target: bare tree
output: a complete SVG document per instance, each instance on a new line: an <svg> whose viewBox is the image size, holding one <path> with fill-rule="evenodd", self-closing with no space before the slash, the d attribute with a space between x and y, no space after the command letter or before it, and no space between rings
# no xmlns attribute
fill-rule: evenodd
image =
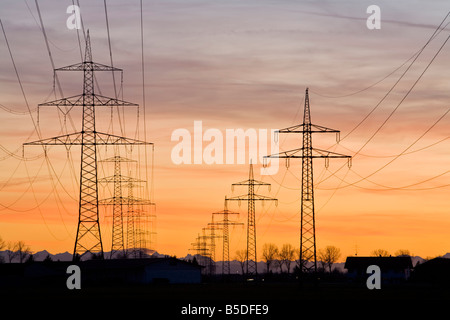
<svg viewBox="0 0 450 320"><path fill-rule="evenodd" d="M237 250L236 252L235 259L240 263L242 274L244 274L244 268L247 257L247 250L241 249L243 250Z"/></svg>
<svg viewBox="0 0 450 320"><path fill-rule="evenodd" d="M0 250L2 250L6 245L5 241L0 237ZM0 256L0 263L3 263L4 261L4 260L3 256Z"/></svg>
<svg viewBox="0 0 450 320"><path fill-rule="evenodd" d="M272 263L276 258L278 253L278 249L276 245L272 243L266 244L268 243L264 244L263 249L262 255L264 260L266 263L266 267L267 271L265 272L269 273L270 271L270 267Z"/></svg>
<svg viewBox="0 0 450 320"><path fill-rule="evenodd" d="M319 258L322 262L324 266L328 266L329 270L330 274L331 273L332 265L336 262L337 262L341 255L341 252L339 248L332 246L328 246L324 249L319 250Z"/></svg>
<svg viewBox="0 0 450 320"><path fill-rule="evenodd" d="M6 252L8 260L8 263L11 263L13 259L17 256L17 243L16 243L9 241L6 245Z"/></svg>
<svg viewBox="0 0 450 320"><path fill-rule="evenodd" d="M287 269L287 273L290 273L290 267L291 263L295 258L295 251L294 247L290 244L283 244L279 256L281 261L282 259L283 263L284 264L285 264Z"/></svg>
<svg viewBox="0 0 450 320"><path fill-rule="evenodd" d="M19 262L22 263L32 254L30 247L26 245L23 241L18 241L16 244L16 246L17 254L19 258Z"/></svg>
<svg viewBox="0 0 450 320"><path fill-rule="evenodd" d="M381 249L375 249L377 250L373 250L372 253L373 256L382 257L389 257L390 255L390 254L387 250Z"/></svg>
<svg viewBox="0 0 450 320"><path fill-rule="evenodd" d="M279 254L278 252L276 259L274 259L274 262L273 260L275 266L279 269L279 273L282 273L282 267L284 263L285 262L281 259L280 258Z"/></svg>
<svg viewBox="0 0 450 320"><path fill-rule="evenodd" d="M411 256L411 254L409 250L405 249L400 249L396 251L394 255L398 257L399 256Z"/></svg>

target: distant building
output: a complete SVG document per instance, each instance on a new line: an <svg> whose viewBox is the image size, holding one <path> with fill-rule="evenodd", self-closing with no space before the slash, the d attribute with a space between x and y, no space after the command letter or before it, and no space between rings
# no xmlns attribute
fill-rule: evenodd
<svg viewBox="0 0 450 320"><path fill-rule="evenodd" d="M74 264L80 266L82 283L89 284L141 284L164 283L201 283L201 271L202 267L192 263L173 258L147 258L145 259L134 259L90 260L75 262L37 262L20 264L16 263L9 264L0 264L0 285L31 284L37 284L41 283L52 284L56 284L65 283L68 276L66 272L68 266Z"/></svg>
<svg viewBox="0 0 450 320"><path fill-rule="evenodd" d="M381 278L382 282L395 282L409 279L412 268L412 261L410 256L402 256L400 257L347 257L344 267L347 271L347 276L349 279L359 281L366 280L368 276L367 271L368 266L373 265L377 265L381 271Z"/></svg>
<svg viewBox="0 0 450 320"><path fill-rule="evenodd" d="M435 284L446 285L450 284L450 259L446 258L439 257L417 264L415 267L411 279L417 282L430 282Z"/></svg>

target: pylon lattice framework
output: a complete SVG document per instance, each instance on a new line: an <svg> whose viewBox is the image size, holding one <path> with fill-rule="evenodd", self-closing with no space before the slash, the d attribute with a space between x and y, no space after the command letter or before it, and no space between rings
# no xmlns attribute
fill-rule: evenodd
<svg viewBox="0 0 450 320"><path fill-rule="evenodd" d="M83 71L83 91L81 95L64 98L40 104L38 106L66 106L71 107L82 106L82 131L27 143L23 145L63 145L67 146L76 145L81 145L81 160L78 225L73 254L73 260L78 255L82 256L89 252L98 252L103 259L103 247L100 226L98 206L97 150L97 145L153 145L153 143L97 132L95 122L95 108L99 106L139 106L136 104L103 96L94 93L94 72L103 71L115 72L123 70L117 68L93 62L91 48L89 30L87 32L84 62L56 69L53 71Z"/></svg>
<svg viewBox="0 0 450 320"><path fill-rule="evenodd" d="M248 186L248 193L244 195L228 198L228 201L248 201L248 211L247 234L246 268L247 277L256 276L257 274L257 253L256 249L257 245L256 236L256 228L255 205L255 201L262 201L263 204L266 201L275 201L277 204L277 199L257 194L255 194L255 186L268 186L270 189L270 184L265 182L259 181L254 179L253 168L252 162L251 164L250 162L249 179L244 181L232 184L232 188L235 186Z"/></svg>
<svg viewBox="0 0 450 320"><path fill-rule="evenodd" d="M223 237L221 236L216 234L215 230L219 230L222 228L218 228L215 224L213 218L215 216L212 216L212 222L207 225L209 226L202 228L202 230L203 236L205 240L205 242L208 238L210 240L209 245L209 251L208 259L209 257L208 266L208 273L211 275L215 273L215 239ZM209 234L206 234L206 231L209 231Z"/></svg>
<svg viewBox="0 0 450 320"><path fill-rule="evenodd" d="M222 251L222 258L223 262L222 267L222 275L230 275L230 270L229 245L229 225L243 225L245 224L229 220L229 215L235 215L240 213L229 211L227 203L228 200L225 196L224 210L219 212L214 212L213 215L223 215L223 221L212 222L211 225L220 226L222 227L223 242Z"/></svg>
<svg viewBox="0 0 450 320"><path fill-rule="evenodd" d="M134 197L133 189L140 185L137 183L143 183L145 180L120 175L119 177L109 177L99 180L102 182L114 182L120 184L126 185L128 192L127 196L124 197L121 190L119 195L115 193L113 197L99 200L99 205L113 205L113 210L118 206L122 207L125 205L127 206L126 215L126 237L122 236L121 243L116 242L116 246L123 248L124 252L127 256L133 255L137 258L137 255L145 245L143 245L142 232L140 224L140 219L144 211L136 209L136 206L150 206L155 204L149 200ZM123 161L135 161L116 156L112 158L115 163ZM112 222L114 227L122 229L122 235L123 235L123 218L121 218L122 224ZM113 241L114 239L114 233L120 234L121 232L113 229Z"/></svg>
<svg viewBox="0 0 450 320"><path fill-rule="evenodd" d="M326 167L330 158L347 158L349 166L351 165L351 157L349 156L333 152L312 147L312 133L336 133L337 141L339 141L339 135L340 131L312 124L311 119L308 89L306 87L303 124L298 125L278 130L277 133L303 133L303 143L302 148L295 149L277 154L266 156L266 158L286 158L287 166L290 158L302 158L302 184L301 207L300 244L300 272L317 272L316 245L315 220L314 201L313 174L313 158L324 158Z"/></svg>
<svg viewBox="0 0 450 320"><path fill-rule="evenodd" d="M206 266L208 261L209 258L210 260L210 249L207 248L207 238L209 238L205 235L205 231L203 228L202 233L202 235L198 234L196 238L195 242L191 243L193 249L189 249L195 251L195 256L196 256L198 260L198 264L202 266Z"/></svg>
<svg viewBox="0 0 450 320"><path fill-rule="evenodd" d="M114 162L114 175L112 176L99 179L99 182L113 183L114 187L114 193L112 198L110 198L99 200L99 205L112 205L113 209L113 217L112 240L110 259L114 254L121 251L125 256L126 252L126 248L129 251L137 247L143 247L140 245L136 245L141 243L140 234L136 231L140 230L138 225L135 225L136 223L134 215L138 215L132 207L135 204L150 205L155 205L148 201L136 198L135 199L129 189L137 185L134 183L141 183L146 181L144 180L121 175L121 162L137 162L137 161L119 156L115 156L101 161L104 162ZM124 204L128 206L126 218L127 218L126 243L125 240L125 233L123 228L124 224L124 216L123 211ZM124 197L122 190L124 185L128 185L128 197ZM140 241L135 240L140 238Z"/></svg>

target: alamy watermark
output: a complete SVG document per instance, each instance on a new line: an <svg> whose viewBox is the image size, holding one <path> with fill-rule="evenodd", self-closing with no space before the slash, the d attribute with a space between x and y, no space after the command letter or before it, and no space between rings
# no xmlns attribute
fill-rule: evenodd
<svg viewBox="0 0 450 320"><path fill-rule="evenodd" d="M243 164L250 163L255 164L259 163L265 165L261 170L261 175L272 175L278 173L279 162L279 158L264 158L265 156L278 153L279 148L276 129L258 129L250 128L245 130L241 128L229 129L225 129L224 133L220 130L216 128L209 128L203 131L203 125L202 121L194 121L193 134L187 128L180 128L173 131L170 140L179 142L172 148L171 157L173 163L177 165L184 164L206 164L210 165L215 164Z"/></svg>
<svg viewBox="0 0 450 320"><path fill-rule="evenodd" d="M375 5L371 5L367 8L366 13L371 14L367 19L366 24L367 28L371 30L377 29L381 29L381 10L379 6Z"/></svg>
<svg viewBox="0 0 450 320"><path fill-rule="evenodd" d="M66 273L71 275L67 278L66 284L67 288L71 290L76 289L81 289L81 270L79 266L75 265L69 265L66 271Z"/></svg>
<svg viewBox="0 0 450 320"><path fill-rule="evenodd" d="M368 275L369 273L370 275L367 279L366 284L367 288L371 290L374 289L381 289L381 270L379 266L377 265L369 265L366 271Z"/></svg>
<svg viewBox="0 0 450 320"><path fill-rule="evenodd" d="M81 27L81 21L80 8L76 5L69 5L67 8L66 12L67 14L71 14L68 18L66 22L66 25L69 30L78 29L82 28Z"/></svg>

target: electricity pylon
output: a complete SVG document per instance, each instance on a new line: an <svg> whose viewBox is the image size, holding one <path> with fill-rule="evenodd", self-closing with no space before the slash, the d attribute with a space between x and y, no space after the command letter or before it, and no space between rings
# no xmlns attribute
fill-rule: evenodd
<svg viewBox="0 0 450 320"><path fill-rule="evenodd" d="M100 226L98 206L97 150L97 145L153 145L153 143L102 133L96 131L95 108L101 106L139 106L136 104L103 96L94 93L94 72L103 71L115 72L123 70L117 68L93 62L91 48L89 30L87 31L84 61L80 63L56 69L53 71L78 71L83 72L83 93L79 95L56 100L39 104L39 106L73 107L82 106L82 131L27 143L23 145L63 145L68 146L81 145L81 160L78 225L73 254L73 260L78 255L82 256L87 253L99 252L103 259L103 247Z"/></svg>
<svg viewBox="0 0 450 320"><path fill-rule="evenodd" d="M303 144L301 148L266 156L266 158L286 158L287 166L290 158L302 158L302 185L301 208L300 243L300 272L317 272L316 247L315 219L314 202L313 173L313 158L324 158L326 167L328 167L329 158L347 158L349 166L351 165L351 157L349 156L321 149L313 148L312 143L312 133L336 133L337 142L339 139L339 135L340 131L313 124L311 122L308 88L306 88L304 111L303 123L301 124L278 130L278 133L303 133ZM312 261L312 265L307 263Z"/></svg>
<svg viewBox="0 0 450 320"><path fill-rule="evenodd" d="M147 249L151 249L151 236L157 233L147 230L146 227L151 223L150 218L157 216L153 215L147 213L147 211L142 209L134 209L134 225L135 243L135 247L138 248L139 257L141 257ZM147 244L146 236L149 236L149 244Z"/></svg>
<svg viewBox="0 0 450 320"><path fill-rule="evenodd" d="M113 183L114 193L112 199L99 200L99 204L103 204L113 205L113 217L112 240L110 258L112 258L115 253L121 251L125 256L124 232L123 228L124 224L123 213L123 205L124 205L122 193L123 184L133 182L141 182L142 180L137 179L121 175L121 162L136 162L138 161L118 156L114 156L100 161L103 162L114 162L114 175L112 176L99 179L99 182Z"/></svg>
<svg viewBox="0 0 450 320"><path fill-rule="evenodd" d="M247 263L247 267L246 271L247 277L256 276L257 272L256 233L255 204L256 201L260 201L264 204L265 201L275 201L277 205L277 199L257 194L255 194L255 186L268 186L270 192L270 184L260 181L254 179L253 168L252 162L251 164L250 162L249 179L244 181L232 184L232 189L236 186L248 186L248 194L233 197L226 199L229 201L248 201L248 212L247 235L247 254L246 259Z"/></svg>
<svg viewBox="0 0 450 320"><path fill-rule="evenodd" d="M211 275L216 272L215 271L215 239L222 237L214 232L217 230L220 230L221 228L216 227L212 219L212 223L209 223L207 227L202 228L203 236L205 239L209 239L210 240L209 245L209 274ZM206 234L206 231L209 231L209 235ZM213 215L212 218L213 219Z"/></svg>
<svg viewBox="0 0 450 320"><path fill-rule="evenodd" d="M192 250L195 251L195 255L197 256L199 265L207 267L206 266L206 260L210 255L210 251L207 247L207 238L205 234L204 235L204 230L202 230L202 235L198 234L194 243L191 243L192 247Z"/></svg>
<svg viewBox="0 0 450 320"><path fill-rule="evenodd" d="M127 229L125 242L125 250L127 257L132 255L136 258L139 250L138 245L142 244L139 224L142 213L134 206L150 206L155 204L149 200L134 197L133 189L140 185L137 183L142 183L146 181L144 180L125 176L121 176L121 180L126 186L128 190L127 196L117 196L100 200L98 204L105 205L113 205L120 203L127 206L126 215L127 220L126 223Z"/></svg>
<svg viewBox="0 0 450 320"><path fill-rule="evenodd" d="M229 211L228 209L227 200L228 200L225 196L224 206L224 210L219 212L214 212L213 215L215 214L219 215L223 215L223 221L212 222L211 225L222 226L223 243L222 250L222 258L223 262L222 267L222 275L229 275L230 273L229 245L229 225L243 225L245 224L229 220L229 215L234 215L240 213Z"/></svg>

